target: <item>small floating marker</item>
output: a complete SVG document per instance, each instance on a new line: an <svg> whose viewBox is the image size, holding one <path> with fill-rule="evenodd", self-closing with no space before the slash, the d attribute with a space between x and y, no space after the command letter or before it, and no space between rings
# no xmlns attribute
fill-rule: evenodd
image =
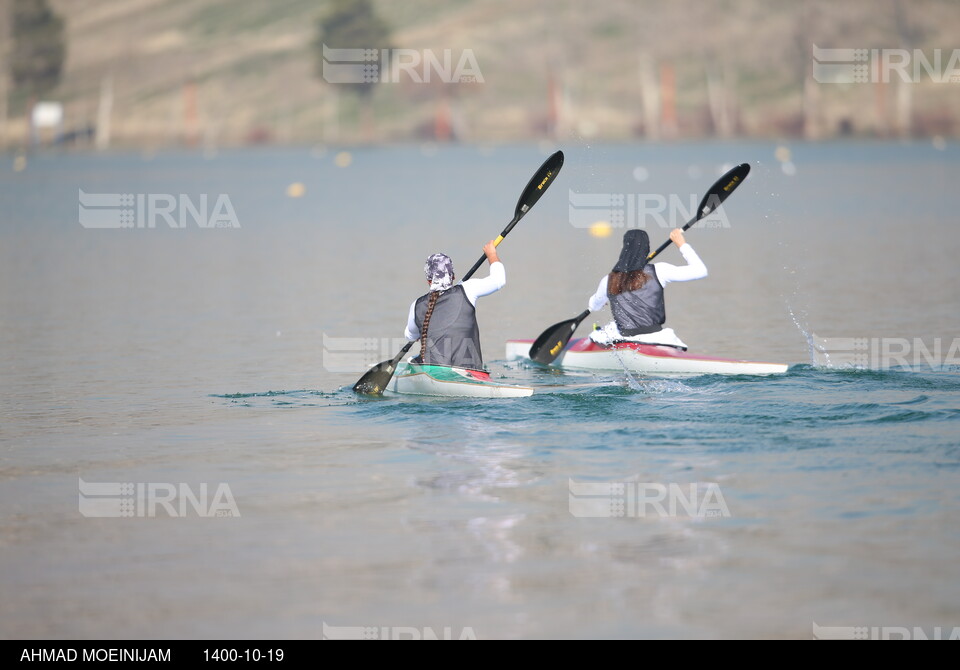
<svg viewBox="0 0 960 670"><path fill-rule="evenodd" d="M13 164L13 169L15 172L19 172L23 171L26 167L27 163L26 157L24 154L20 154L15 157Z"/></svg>
<svg viewBox="0 0 960 670"><path fill-rule="evenodd" d="M595 221L588 229L591 236L599 238L604 238L609 237L612 233L612 227L610 223L606 221Z"/></svg>
<svg viewBox="0 0 960 670"><path fill-rule="evenodd" d="M637 182L645 182L649 177L649 170L642 166L638 166L634 168L632 175Z"/></svg>
<svg viewBox="0 0 960 670"><path fill-rule="evenodd" d="M286 189L286 193L287 197L294 198L299 198L303 196L305 192L305 187L303 183L299 182L294 182L289 185Z"/></svg>
<svg viewBox="0 0 960 670"><path fill-rule="evenodd" d="M781 145L776 148L774 154L775 158L781 163L786 163L790 162L792 157L792 153L790 149L785 146Z"/></svg>
<svg viewBox="0 0 960 670"><path fill-rule="evenodd" d="M334 160L335 165L342 168L348 167L352 162L352 154L347 151L340 151L336 156Z"/></svg>
<svg viewBox="0 0 960 670"><path fill-rule="evenodd" d="M796 166L793 162L788 160L788 161L781 162L781 169L783 173L787 176L795 176L797 172Z"/></svg>
<svg viewBox="0 0 960 670"><path fill-rule="evenodd" d="M939 151L945 151L947 144L946 140L942 135L937 135L932 138L932 144L935 149Z"/></svg>

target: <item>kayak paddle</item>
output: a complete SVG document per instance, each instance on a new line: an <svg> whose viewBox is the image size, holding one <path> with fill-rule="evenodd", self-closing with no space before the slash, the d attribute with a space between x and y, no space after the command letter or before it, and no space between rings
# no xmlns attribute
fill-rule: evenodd
<svg viewBox="0 0 960 670"><path fill-rule="evenodd" d="M562 151L557 151L544 162L530 180L518 200L513 218L493 242L497 247L516 225L541 197L553 181L563 165L564 156ZM393 359L382 362L374 366L360 378L353 388L356 393L370 395L381 395L393 376L399 362L412 346L415 341L410 341L401 349ZM461 280L461 283L467 281L482 265L486 257L484 254L473 266Z"/></svg>
<svg viewBox="0 0 960 670"><path fill-rule="evenodd" d="M560 354L581 322L590 314L590 310L585 310L576 317L555 324L548 328L534 341L529 351L529 357L535 362L546 365L552 363ZM750 171L750 164L744 163L733 168L723 175L704 196L699 205L695 217L683 226L682 230L686 231L700 220L714 211L744 180ZM648 255L647 262L651 261L670 245L669 239Z"/></svg>

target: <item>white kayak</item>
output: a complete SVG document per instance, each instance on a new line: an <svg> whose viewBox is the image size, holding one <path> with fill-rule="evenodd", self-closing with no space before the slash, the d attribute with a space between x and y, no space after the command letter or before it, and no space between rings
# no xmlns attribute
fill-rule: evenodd
<svg viewBox="0 0 960 670"><path fill-rule="evenodd" d="M422 365L408 361L401 365L385 390L385 393L450 397L499 398L515 398L532 396L534 388L497 383L491 378L488 372L448 366Z"/></svg>
<svg viewBox="0 0 960 670"><path fill-rule="evenodd" d="M652 376L690 376L708 374L747 375L768 375L786 373L788 366L784 364L727 359L694 354L675 347L633 342L619 342L612 345L600 345L587 338L579 338L571 341L553 364L567 369L599 371L619 371L625 368L629 371ZM529 360L529 350L535 340L509 340L506 344L506 360Z"/></svg>

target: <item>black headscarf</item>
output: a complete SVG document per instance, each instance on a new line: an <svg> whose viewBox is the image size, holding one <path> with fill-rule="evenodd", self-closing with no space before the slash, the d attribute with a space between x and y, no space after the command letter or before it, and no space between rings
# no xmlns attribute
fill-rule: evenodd
<svg viewBox="0 0 960 670"><path fill-rule="evenodd" d="M645 230L631 229L626 232L623 239L623 246L618 260L613 269L614 272L629 272L643 269L647 263L647 258L650 252L649 237Z"/></svg>

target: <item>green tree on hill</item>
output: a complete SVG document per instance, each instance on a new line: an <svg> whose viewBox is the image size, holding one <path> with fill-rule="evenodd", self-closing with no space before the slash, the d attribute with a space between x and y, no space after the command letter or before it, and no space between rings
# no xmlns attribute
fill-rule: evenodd
<svg viewBox="0 0 960 670"><path fill-rule="evenodd" d="M12 0L12 52L10 56L10 73L15 86L29 96L40 96L55 88L59 82L65 57L64 21L51 11L46 0Z"/></svg>
<svg viewBox="0 0 960 670"><path fill-rule="evenodd" d="M316 38L313 43L317 76L323 78L324 58L323 47L339 49L376 49L377 59L365 63L371 66L372 76L363 82L334 84L355 93L359 99L361 107L363 134L368 141L373 135L373 112L370 99L377 85L373 77L380 76L379 69L386 61L380 58L382 50L391 48L389 27L376 13L371 0L333 0L329 10L317 22Z"/></svg>

